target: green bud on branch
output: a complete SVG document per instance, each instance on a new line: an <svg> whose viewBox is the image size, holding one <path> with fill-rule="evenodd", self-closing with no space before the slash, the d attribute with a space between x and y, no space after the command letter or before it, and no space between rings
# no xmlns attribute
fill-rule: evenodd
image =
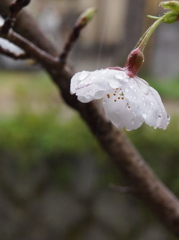
<svg viewBox="0 0 179 240"><path fill-rule="evenodd" d="M174 12L175 12L179 13L179 2L177 1L167 1L165 2L161 2L160 5L161 6L165 9L169 9L173 11Z"/></svg>
<svg viewBox="0 0 179 240"><path fill-rule="evenodd" d="M81 14L77 20L77 21L75 25L77 26L81 26L81 28L85 26L92 20L94 16L97 11L97 9L93 8L88 8L86 11Z"/></svg>
<svg viewBox="0 0 179 240"><path fill-rule="evenodd" d="M177 12L173 12L172 11L168 12L168 13L164 15L163 20L164 23L170 24L175 22L179 20L179 13Z"/></svg>

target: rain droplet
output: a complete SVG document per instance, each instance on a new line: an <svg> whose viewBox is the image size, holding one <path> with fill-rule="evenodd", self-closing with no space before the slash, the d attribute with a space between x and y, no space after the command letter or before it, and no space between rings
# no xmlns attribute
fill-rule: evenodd
<svg viewBox="0 0 179 240"><path fill-rule="evenodd" d="M92 82L91 80L85 83L89 85L93 83Z"/></svg>
<svg viewBox="0 0 179 240"><path fill-rule="evenodd" d="M120 80L123 80L123 76L120 74L116 74L115 77Z"/></svg>
<svg viewBox="0 0 179 240"><path fill-rule="evenodd" d="M136 114L133 110L132 114L133 112L134 117L136 117Z"/></svg>
<svg viewBox="0 0 179 240"><path fill-rule="evenodd" d="M97 99L99 99L103 97L104 95L104 91L96 91L98 92L94 93L94 97Z"/></svg>
<svg viewBox="0 0 179 240"><path fill-rule="evenodd" d="M162 119L162 116L160 115L159 114L156 122L156 127L159 127L161 123Z"/></svg>
<svg viewBox="0 0 179 240"><path fill-rule="evenodd" d="M129 92L129 89L127 88L126 87L124 91L126 92Z"/></svg>
<svg viewBox="0 0 179 240"><path fill-rule="evenodd" d="M154 106L154 102L150 102L150 105L153 106Z"/></svg>
<svg viewBox="0 0 179 240"><path fill-rule="evenodd" d="M147 95L148 95L149 91L149 87L147 86L146 86L142 88L144 94Z"/></svg>
<svg viewBox="0 0 179 240"><path fill-rule="evenodd" d="M82 71L82 72L79 77L79 80L84 80L89 74L90 73L86 71Z"/></svg>
<svg viewBox="0 0 179 240"><path fill-rule="evenodd" d="M146 115L148 114L144 113L142 115L144 119L148 116Z"/></svg>
<svg viewBox="0 0 179 240"><path fill-rule="evenodd" d="M170 121L170 117L171 116L167 115L167 122L169 125Z"/></svg>
<svg viewBox="0 0 179 240"><path fill-rule="evenodd" d="M108 83L111 88L118 88L119 86L119 82L116 80L110 80L109 83Z"/></svg>
<svg viewBox="0 0 179 240"><path fill-rule="evenodd" d="M133 85L129 85L132 90L134 87Z"/></svg>

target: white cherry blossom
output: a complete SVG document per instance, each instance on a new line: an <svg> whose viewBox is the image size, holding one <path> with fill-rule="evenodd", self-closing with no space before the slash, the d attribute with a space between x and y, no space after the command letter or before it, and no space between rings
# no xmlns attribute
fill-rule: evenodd
<svg viewBox="0 0 179 240"><path fill-rule="evenodd" d="M102 104L105 112L106 118L112 122L116 127L121 128L125 127L127 130L131 130L139 128L144 122L149 125L155 128L159 128L166 129L169 122L169 117L167 113L159 95L157 91L153 88L144 80L136 76L130 78L126 72L124 68L120 70L112 69L107 69L97 70L93 72L83 71L75 74L71 81L71 94L76 94L79 101L86 103L96 99L102 99Z"/></svg>
<svg viewBox="0 0 179 240"><path fill-rule="evenodd" d="M16 54L20 54L24 52L23 50L14 44L3 38L0 38L0 47L2 47L2 48L7 50L11 52ZM1 28L4 23L4 20L0 15L0 26Z"/></svg>

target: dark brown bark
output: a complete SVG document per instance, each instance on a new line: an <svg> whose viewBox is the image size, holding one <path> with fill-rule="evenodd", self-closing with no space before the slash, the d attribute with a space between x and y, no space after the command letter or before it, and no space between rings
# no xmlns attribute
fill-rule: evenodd
<svg viewBox="0 0 179 240"><path fill-rule="evenodd" d="M44 44L45 37L43 35L38 29L33 20L32 21L25 17L27 13L22 13L20 17L23 19L23 25L17 27L18 32L29 39L29 42L15 33L10 33L6 38L23 48L25 52L41 64L51 77L58 87L65 102L71 107L77 110L101 145L103 149L107 152L125 178L129 183L129 184L134 190L135 196L142 200L148 207L152 209L154 213L172 233L179 237L179 204L178 200L156 176L127 138L123 132L118 130L101 115L94 103L83 104L77 100L75 96L70 94L69 90L70 82L73 73L67 65L65 68L59 63L58 58L54 58L51 54L53 55L53 47L46 39ZM31 41L41 47L40 49L30 42ZM0 1L0 10L3 4Z"/></svg>

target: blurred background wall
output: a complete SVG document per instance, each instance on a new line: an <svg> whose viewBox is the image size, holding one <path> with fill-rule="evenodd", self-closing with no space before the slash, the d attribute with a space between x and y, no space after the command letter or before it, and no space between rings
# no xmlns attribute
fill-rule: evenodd
<svg viewBox="0 0 179 240"><path fill-rule="evenodd" d="M129 0L86 0L60 1L40 1L33 1L30 8L34 14L38 19L42 29L52 36L56 45L61 49L67 36L79 14L89 7L96 7L98 11L97 15L89 25L83 32L73 54L73 60L75 59L76 66L79 59L87 65L86 68L91 69L110 66L115 64L119 65L123 65L129 52L131 51L141 36L150 25L152 24L153 20L147 17L148 14L158 16L164 10L158 7L160 0L137 0L133 1ZM141 71L145 74L145 73L153 75L155 77L161 77L166 78L171 75L176 76L178 69L178 64L179 60L177 56L176 51L179 47L178 41L172 41L178 38L177 23L170 26L164 24L157 30L154 36L150 41L145 51L145 63ZM92 66L88 60L91 56L94 60Z"/></svg>
<svg viewBox="0 0 179 240"><path fill-rule="evenodd" d="M127 56L147 28L152 24L153 20L146 16L149 14L158 16L164 10L158 7L160 0L137 0L133 1L127 0L72 0L74 1L67 0L49 1L42 0L40 1L33 1L27 9L34 15L42 29L54 43L58 48L60 52L74 23L78 16L88 7L96 7L99 11L93 20L82 33L80 38L73 51L71 57L73 65L79 70L83 68L90 70L97 68L103 68L114 65L124 65ZM177 30L178 26L177 23L167 27L167 24L162 24L151 39L145 51L145 62L141 71L142 74L147 74L158 78L166 79L168 77L177 75L179 61L176 49L179 49L179 42L173 39L177 39L179 34ZM2 66L6 67L6 62L10 61L3 58L2 62L5 62ZM20 65L16 63L15 65L16 69ZM12 61L9 62L12 68Z"/></svg>

